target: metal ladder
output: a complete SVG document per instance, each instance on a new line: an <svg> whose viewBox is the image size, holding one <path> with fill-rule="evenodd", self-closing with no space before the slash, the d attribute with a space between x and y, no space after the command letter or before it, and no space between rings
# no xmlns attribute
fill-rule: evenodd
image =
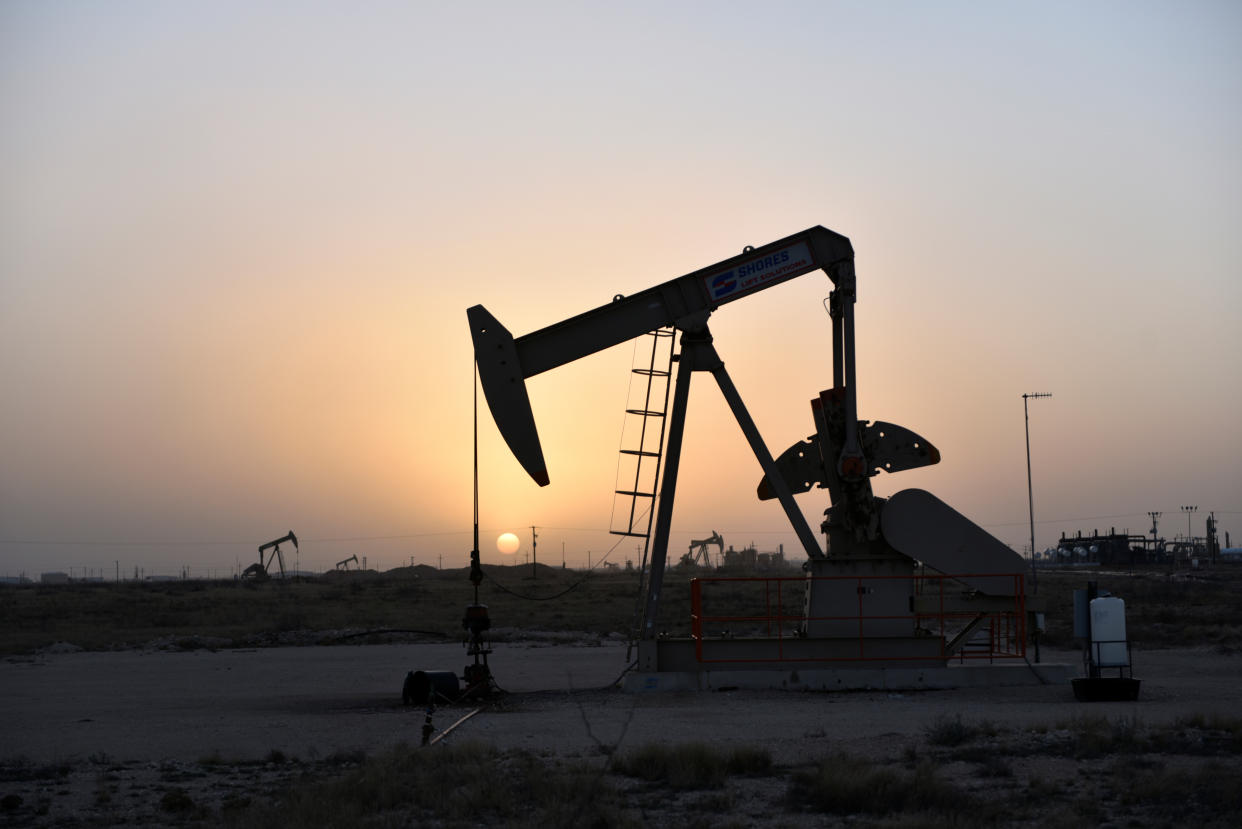
<svg viewBox="0 0 1242 829"><path fill-rule="evenodd" d="M676 329L663 328L647 333L649 349L636 344L632 374L644 379L642 383L631 383L623 426L610 532L615 535L644 538L633 624L626 659L628 663L638 635L646 585L651 530L654 519L671 383Z"/></svg>
<svg viewBox="0 0 1242 829"><path fill-rule="evenodd" d="M653 507L657 496L668 402L670 393L675 329L663 328L648 333L650 349L636 344L633 374L644 379L640 383L631 383L623 427L610 534L649 539L655 511ZM647 550L644 545L643 560L645 565Z"/></svg>

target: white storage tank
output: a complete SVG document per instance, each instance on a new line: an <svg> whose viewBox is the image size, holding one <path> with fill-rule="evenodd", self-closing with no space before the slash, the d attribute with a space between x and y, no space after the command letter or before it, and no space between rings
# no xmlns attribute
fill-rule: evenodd
<svg viewBox="0 0 1242 829"><path fill-rule="evenodd" d="M1125 623L1125 604L1123 599L1115 597L1104 597L1090 600L1091 642L1092 653L1096 665L1100 667L1119 667L1128 666L1129 662Z"/></svg>

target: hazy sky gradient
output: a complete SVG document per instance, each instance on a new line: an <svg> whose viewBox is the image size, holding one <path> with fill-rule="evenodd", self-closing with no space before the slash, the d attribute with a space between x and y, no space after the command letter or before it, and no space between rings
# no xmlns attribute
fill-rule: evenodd
<svg viewBox="0 0 1242 829"><path fill-rule="evenodd" d="M464 308L482 302L517 336L818 223L850 237L858 257L859 416L911 427L942 450L940 466L875 479L877 493L925 487L1019 550L1028 543L1022 392L1053 392L1030 406L1038 548L1067 530L1149 530L1148 510L1163 510L1162 534L1186 533L1181 505L1196 504L1195 535L1212 509L1237 542L1242 533L1242 7L1235 2L949 3L40 3L0 4L0 576L84 567L203 573L255 559L255 547L292 529L303 539L302 566L327 567L355 552L386 568L407 560L462 565L471 546L471 352ZM539 490L509 455L484 409L480 425L482 552L496 561L495 535L540 524L540 560L583 563L615 544L608 531L632 347L623 345L529 381L553 485ZM711 320L717 346L774 455L814 430L808 401L831 383L826 277L816 273L719 310ZM778 506L753 497L760 470L707 375L694 380L671 553L717 529L731 545L797 548ZM816 490L798 498L816 528L828 499ZM635 555L628 539L613 558Z"/></svg>

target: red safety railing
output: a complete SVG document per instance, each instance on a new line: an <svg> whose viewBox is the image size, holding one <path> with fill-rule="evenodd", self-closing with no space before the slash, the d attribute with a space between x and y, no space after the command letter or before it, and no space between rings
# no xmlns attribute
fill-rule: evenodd
<svg viewBox="0 0 1242 829"><path fill-rule="evenodd" d="M846 576L702 578L691 580L691 628L698 662L887 661L942 659L1008 659L1025 658L1026 626L1024 575L1019 574L922 574L907 576ZM858 598L856 612L807 617L803 599L810 582L854 582ZM795 653L787 653L786 642L806 640L805 630L827 622L838 628L856 628L857 651L851 653L808 657L806 648L798 647ZM940 646L938 653L895 654L888 648L881 656L867 650L867 642L884 641L868 628L887 622L911 622L908 637L935 637ZM910 582L921 609L899 614L867 613L864 605L869 583L896 580ZM761 585L761 596L752 596L755 612L712 615L704 612L704 586L717 584L732 587L750 584ZM760 658L706 658L703 652L704 641L762 637L775 640L775 656ZM989 597L993 610L965 609L952 599L972 591L959 580L972 578L1011 580L1011 593ZM785 601L793 595L798 599L796 608L786 608ZM1013 602L1003 609L995 609L997 598ZM930 613L926 608L929 596L938 607ZM714 636L704 633L704 627L721 631ZM829 638L839 641L852 637L835 635ZM740 632L731 630L736 625L745 626Z"/></svg>

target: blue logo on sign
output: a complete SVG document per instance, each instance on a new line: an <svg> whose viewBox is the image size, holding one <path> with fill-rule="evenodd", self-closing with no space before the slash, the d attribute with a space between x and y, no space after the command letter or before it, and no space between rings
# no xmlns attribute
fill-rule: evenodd
<svg viewBox="0 0 1242 829"><path fill-rule="evenodd" d="M711 290L713 297L719 297L733 291L737 286L737 282L735 276L735 271L731 270L717 276L712 279Z"/></svg>

